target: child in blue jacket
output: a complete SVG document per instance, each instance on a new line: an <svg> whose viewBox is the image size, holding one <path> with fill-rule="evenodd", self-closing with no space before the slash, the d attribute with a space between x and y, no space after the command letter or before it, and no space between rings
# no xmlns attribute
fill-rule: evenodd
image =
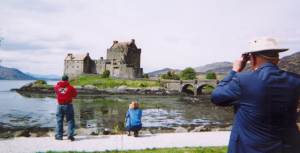
<svg viewBox="0 0 300 153"><path fill-rule="evenodd" d="M142 116L142 111L139 107L139 106L138 102L134 101L129 105L129 108L126 114L125 122L126 124L126 129L129 133L128 136L130 136L130 132L132 131L134 132L134 136L137 137L138 135L139 130L141 130L142 126L141 118Z"/></svg>

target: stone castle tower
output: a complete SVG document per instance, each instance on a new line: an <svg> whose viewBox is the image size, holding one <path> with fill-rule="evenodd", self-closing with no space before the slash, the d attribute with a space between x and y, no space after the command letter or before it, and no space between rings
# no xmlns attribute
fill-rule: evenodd
<svg viewBox="0 0 300 153"><path fill-rule="evenodd" d="M100 59L94 60L91 59L88 53L84 55L74 55L69 53L65 59L65 63L64 74L68 75L72 78L82 74L102 74L105 70L109 70L112 77L118 78L129 79L142 78L143 74L143 69L140 67L141 49L136 46L134 38L129 42L122 42L114 41L111 47L107 49L107 60L102 57Z"/></svg>

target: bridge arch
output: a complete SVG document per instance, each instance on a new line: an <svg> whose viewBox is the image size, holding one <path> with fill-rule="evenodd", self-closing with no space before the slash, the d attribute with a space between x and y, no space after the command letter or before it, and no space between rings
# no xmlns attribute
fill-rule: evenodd
<svg viewBox="0 0 300 153"><path fill-rule="evenodd" d="M190 95L194 95L194 89L195 89L193 85L191 84L185 84L181 87L180 92L183 93Z"/></svg>
<svg viewBox="0 0 300 153"><path fill-rule="evenodd" d="M207 94L211 91L209 90L213 90L215 87L213 85L209 84L201 84L197 86L196 91L196 95Z"/></svg>

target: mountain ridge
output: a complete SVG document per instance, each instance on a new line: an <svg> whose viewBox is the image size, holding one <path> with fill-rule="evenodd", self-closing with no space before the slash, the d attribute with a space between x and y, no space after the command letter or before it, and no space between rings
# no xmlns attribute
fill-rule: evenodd
<svg viewBox="0 0 300 153"><path fill-rule="evenodd" d="M3 80L36 80L36 78L26 74L19 70L15 68L11 68L5 67L0 65L0 79Z"/></svg>

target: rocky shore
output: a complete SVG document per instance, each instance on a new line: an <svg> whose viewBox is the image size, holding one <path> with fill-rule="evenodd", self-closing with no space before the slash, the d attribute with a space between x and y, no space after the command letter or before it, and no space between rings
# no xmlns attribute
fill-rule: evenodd
<svg viewBox="0 0 300 153"><path fill-rule="evenodd" d="M159 87L145 88L130 88L126 86L122 86L114 88L104 89L100 89L92 85L87 85L83 86L75 86L76 90L77 89L79 97L80 96L95 96L95 97L103 95L151 95L164 96L179 95L181 94L177 91L167 90L163 88ZM37 85L34 83L30 83L26 85L25 85L20 88L16 89L11 89L11 91L15 91L23 95L28 96L36 94L39 95L50 95L54 96L54 90L53 86L47 85Z"/></svg>
<svg viewBox="0 0 300 153"><path fill-rule="evenodd" d="M177 133L198 132L219 131L230 131L231 129L231 124L226 124L222 125L211 125L189 126L182 126L170 128L144 128L139 132L142 134L147 134L168 133ZM0 132L0 139L4 139L18 137L54 137L54 128L29 128L25 129L1 129ZM124 134L127 132L122 130L116 131L114 129L106 128L79 128L77 129L76 130L76 135L79 136L88 136L109 135L113 135ZM64 127L65 130L68 127ZM66 130L64 134L66 136Z"/></svg>

